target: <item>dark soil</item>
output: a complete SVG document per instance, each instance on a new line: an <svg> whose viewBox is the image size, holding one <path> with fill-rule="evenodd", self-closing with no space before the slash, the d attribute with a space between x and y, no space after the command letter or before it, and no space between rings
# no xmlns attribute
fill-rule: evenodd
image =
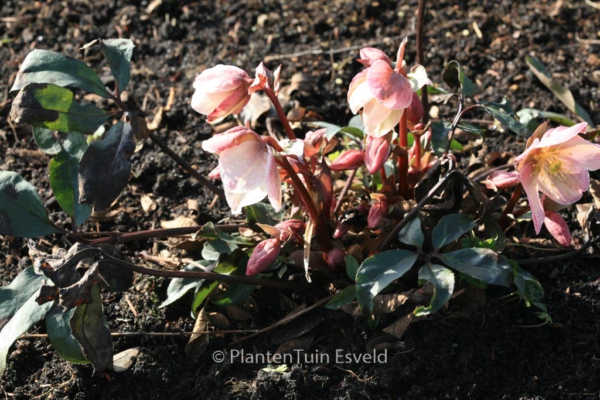
<svg viewBox="0 0 600 400"><path fill-rule="evenodd" d="M562 262L538 264L527 269L540 280L546 292L545 302L555 324L540 326L533 309L504 297L509 292L491 288L486 291L487 301L481 309L459 318L440 318L412 324L401 341L394 342L384 363L305 362L293 365L284 373L263 371L267 364L215 363L211 357L216 350L243 349L250 354L277 350L268 333L238 345L231 345L234 335L214 338L200 360L187 360L184 349L188 337L135 336L114 338L115 352L138 346L141 352L137 362L126 372L93 377L91 366L74 366L59 358L45 339L18 341L9 359L10 368L0 384L6 398L143 399L241 398L290 399L318 398L329 399L388 398L415 399L600 399L600 269L595 258L574 257ZM77 57L79 47L96 38L131 37L136 43L127 106L143 111L151 121L159 106L165 106L171 89L176 90L173 106L163 117L156 134L205 175L214 167L215 158L201 151L200 143L213 131L189 106L193 79L202 70L220 63L237 65L250 72L265 56L284 55L282 59L268 62L269 68L283 62L283 79L301 70L310 76L316 92L298 98L302 106L341 126L351 118L346 101L347 85L362 66L355 62L358 50L330 51L371 42L392 56L403 36L410 35L407 60L411 66L415 58L414 33L417 1L400 2L334 1L161 1L149 15L147 1L110 0L46 2L3 0L0 6L0 155L0 169L17 171L38 188L53 221L65 219L48 186L47 157L37 150L29 127L11 125L7 120L12 98L8 92L20 63L32 48L47 48ZM426 67L433 82L440 82L444 64L456 58L479 88L476 100L500 101L506 94L516 110L527 107L570 114L530 73L524 59L528 53L540 58L559 81L571 89L576 99L600 123L600 75L599 44L600 11L582 2L545 2L472 1L430 1L426 29ZM149 142L133 157L134 169L130 182L114 209L120 209L113 218L99 223L101 231L132 231L152 228L179 215L193 215L199 223L227 218L227 206L219 200L210 208L213 196ZM141 276L127 296L139 314L135 316L124 294L105 298L106 312L112 332L173 332L193 330L188 297L165 309L159 309L169 281ZM337 349L356 354L366 353L367 342L381 334L381 328L370 330L364 319L355 320L341 311L320 310L313 314L320 319L309 353L330 354L333 359ZM259 313L239 327L259 330L285 315L282 293L262 288L252 296ZM1 283L6 284L32 261L27 256L26 240L0 237ZM158 240L120 246L133 262L142 263L138 252L164 249ZM85 59L109 82L111 73L97 52L91 51ZM493 150L503 151L516 138L509 133L498 134L489 140ZM140 195L151 193L158 206L155 211L143 212ZM187 199L199 201L199 213L187 209ZM450 106L440 106L440 117L453 117ZM284 293L298 304L315 300ZM65 246L57 237L41 244ZM526 258L546 255L524 252L516 256ZM83 228L91 230L97 227L90 222ZM473 24L482 32L479 39Z"/></svg>

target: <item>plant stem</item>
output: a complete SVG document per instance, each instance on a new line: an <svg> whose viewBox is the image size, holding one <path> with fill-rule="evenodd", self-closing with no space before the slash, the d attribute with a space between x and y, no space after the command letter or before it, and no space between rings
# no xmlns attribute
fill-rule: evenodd
<svg viewBox="0 0 600 400"><path fill-rule="evenodd" d="M355 176L357 172L357 169L354 169L350 174L344 186L341 191L337 200L335 208L333 212L333 216L337 214L341 207L342 201L350 187Z"/></svg>
<svg viewBox="0 0 600 400"><path fill-rule="evenodd" d="M499 220L500 225L504 228L506 227L508 219L508 214L512 213L521 195L523 187L520 182L515 188L511 196L500 217Z"/></svg>
<svg viewBox="0 0 600 400"><path fill-rule="evenodd" d="M416 39L417 43L417 60L418 64L424 66L425 62L425 57L423 41L423 32L425 16L425 10L426 0L419 0L418 6L417 17ZM429 118L429 111L428 98L427 85L424 85L421 89L421 102L423 107L424 113L422 118L422 122L427 125Z"/></svg>
<svg viewBox="0 0 600 400"><path fill-rule="evenodd" d="M405 198L405 200L409 198L408 175L408 154L399 156L398 174L399 194ZM407 113L404 109L399 125L399 147L406 150L408 145L407 115Z"/></svg>
<svg viewBox="0 0 600 400"><path fill-rule="evenodd" d="M444 154L445 156L448 152L459 122L462 119L463 115L470 111L483 107L483 105L478 104L472 105L468 107L463 109L464 100L462 94L460 96L459 110L452 124L452 128L451 132Z"/></svg>
<svg viewBox="0 0 600 400"><path fill-rule="evenodd" d="M206 178L199 173L188 163L179 156L158 138L153 132L149 132L148 136L152 141L155 144L164 152L168 155L180 166L185 170L193 177L197 179L200 183L217 195L223 200L227 200L225 198L224 192L216 186Z"/></svg>
<svg viewBox="0 0 600 400"><path fill-rule="evenodd" d="M311 285L286 281L278 281L245 276L227 275L209 272L193 271L173 271L157 270L136 265L111 256L104 251L101 251L102 259L97 262L102 263L115 264L126 269L139 273L154 276L171 278L204 279L232 283L247 284L282 289L286 289L314 293L316 288Z"/></svg>
<svg viewBox="0 0 600 400"><path fill-rule="evenodd" d="M591 239L587 242L578 250L560 255L546 257L515 260L519 265L519 266L535 264L542 264L561 261L569 259L574 257L584 252L586 249L600 241L600 237L596 237Z"/></svg>
<svg viewBox="0 0 600 400"><path fill-rule="evenodd" d="M330 251L332 248L331 240L329 236L325 221L322 215L318 212L313 200L312 199L306 188L289 162L285 157L281 157L281 165L290 177L292 181L292 185L298 194L310 217L316 225L316 235L322 250L326 252Z"/></svg>
<svg viewBox="0 0 600 400"><path fill-rule="evenodd" d="M290 140L296 139L295 133L294 133L282 107L274 91L268 88L264 88L263 91L268 96L272 103L278 115L286 133L286 134Z"/></svg>
<svg viewBox="0 0 600 400"><path fill-rule="evenodd" d="M421 141L421 137L413 132L414 140L414 145L413 143L415 157L414 160L414 166L416 170L421 171L421 156L422 150Z"/></svg>

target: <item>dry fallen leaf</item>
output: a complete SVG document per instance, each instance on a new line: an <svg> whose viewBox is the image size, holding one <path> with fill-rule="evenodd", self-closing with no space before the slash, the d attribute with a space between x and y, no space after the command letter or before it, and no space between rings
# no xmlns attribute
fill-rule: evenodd
<svg viewBox="0 0 600 400"><path fill-rule="evenodd" d="M208 328L208 319L205 307L198 313L198 315L193 329L193 333L185 347L185 351L189 358L196 359L200 357L205 351L208 345L209 341L209 337L208 333L204 333Z"/></svg>
<svg viewBox="0 0 600 400"><path fill-rule="evenodd" d="M219 330L225 330L229 328L229 321L226 316L222 314L217 312L213 312L208 315L209 324Z"/></svg>
<svg viewBox="0 0 600 400"><path fill-rule="evenodd" d="M134 347L136 348L131 348L123 351L113 356L113 363L114 371L119 373L127 370L131 367L138 356L140 351L139 352L139 347Z"/></svg>
<svg viewBox="0 0 600 400"><path fill-rule="evenodd" d="M145 212L149 212L154 211L157 209L157 203L148 195L142 195L141 198L141 202L142 208Z"/></svg>
<svg viewBox="0 0 600 400"><path fill-rule="evenodd" d="M414 315L411 311L410 313L400 318L384 329L383 330L384 333L387 333L399 339L401 339L403 335L414 318Z"/></svg>
<svg viewBox="0 0 600 400"><path fill-rule="evenodd" d="M173 220L168 221L163 219L160 224L163 229L167 229L187 227L192 227L199 226L195 220L191 218L183 216L179 216Z"/></svg>

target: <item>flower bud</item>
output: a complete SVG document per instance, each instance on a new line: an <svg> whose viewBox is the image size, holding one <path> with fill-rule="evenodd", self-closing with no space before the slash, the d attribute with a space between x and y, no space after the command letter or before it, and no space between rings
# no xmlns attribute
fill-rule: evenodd
<svg viewBox="0 0 600 400"><path fill-rule="evenodd" d="M364 152L360 150L348 150L337 157L333 162L330 167L331 171L336 171L353 170L358 168L364 164Z"/></svg>
<svg viewBox="0 0 600 400"><path fill-rule="evenodd" d="M239 114L250 99L250 95L248 89L252 80L245 71L235 66L218 65L214 67L204 70L201 74L197 76L193 84L195 90L191 104L192 108L201 114L207 115L207 122L211 123L215 123L219 122L229 115L234 114Z"/></svg>
<svg viewBox="0 0 600 400"><path fill-rule="evenodd" d="M255 78L249 88L249 94L259 90L270 89L276 94L278 93L280 86L280 80L281 64L273 73L267 68L265 66L262 61L256 69L256 73Z"/></svg>
<svg viewBox="0 0 600 400"><path fill-rule="evenodd" d="M336 227L336 228L333 235L335 239L338 239L344 236L352 227L352 225L346 222L340 222Z"/></svg>
<svg viewBox="0 0 600 400"><path fill-rule="evenodd" d="M407 127L411 130L416 129L416 124L418 124L421 120L423 118L424 112L423 106L419 97L416 92L413 92L413 97L410 106L406 109L407 117Z"/></svg>
<svg viewBox="0 0 600 400"><path fill-rule="evenodd" d="M371 207L367 219L369 229L374 229L378 227L384 217L388 215L389 208L386 196L381 194L371 194L373 201L374 199L374 203Z"/></svg>
<svg viewBox="0 0 600 400"><path fill-rule="evenodd" d="M485 184L487 188L491 190L495 190L508 189L516 186L519 182L519 176L517 171L495 171L486 178Z"/></svg>
<svg viewBox="0 0 600 400"><path fill-rule="evenodd" d="M304 221L296 219L289 219L291 220L284 221L274 226L280 232L279 239L284 242L289 240L294 233L300 235L304 235L306 225L305 225Z"/></svg>
<svg viewBox="0 0 600 400"><path fill-rule="evenodd" d="M345 254L344 250L339 248L333 248L327 255L327 262L330 268L333 269L344 262Z"/></svg>
<svg viewBox="0 0 600 400"><path fill-rule="evenodd" d="M371 135L367 135L364 162L370 174L376 173L385 163L389 157L391 150L387 137L372 137Z"/></svg>
<svg viewBox="0 0 600 400"><path fill-rule="evenodd" d="M279 238L271 238L263 241L257 245L249 259L247 266L246 275L251 276L255 275L263 271L271 265L277 258L281 250L281 246Z"/></svg>
<svg viewBox="0 0 600 400"><path fill-rule="evenodd" d="M558 213L551 211L546 211L545 216L544 223L549 232L557 241L561 245L565 247L570 246L572 239L570 231L568 226L562 217Z"/></svg>

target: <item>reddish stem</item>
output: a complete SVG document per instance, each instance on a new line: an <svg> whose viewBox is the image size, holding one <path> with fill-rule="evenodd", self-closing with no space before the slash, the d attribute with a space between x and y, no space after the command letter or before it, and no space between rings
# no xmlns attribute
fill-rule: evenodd
<svg viewBox="0 0 600 400"><path fill-rule="evenodd" d="M414 165L416 170L421 171L421 158L422 154L421 137L414 132L413 131L414 141L413 147L414 149Z"/></svg>
<svg viewBox="0 0 600 400"><path fill-rule="evenodd" d="M274 91L268 88L264 88L263 91L269 98L274 106L277 113L285 130L286 134L291 141L297 138L294 133L282 107Z"/></svg>
<svg viewBox="0 0 600 400"><path fill-rule="evenodd" d="M398 172L399 190L399 194L405 198L405 199L409 199L409 195L408 178L407 180L409 163L408 154L399 156ZM406 150L408 146L407 114L406 109L401 118L399 125L399 145L402 149Z"/></svg>
<svg viewBox="0 0 600 400"><path fill-rule="evenodd" d="M500 224L503 228L508 224L508 214L512 213L521 195L523 187L522 184L519 183L516 187L502 213L499 220Z"/></svg>

